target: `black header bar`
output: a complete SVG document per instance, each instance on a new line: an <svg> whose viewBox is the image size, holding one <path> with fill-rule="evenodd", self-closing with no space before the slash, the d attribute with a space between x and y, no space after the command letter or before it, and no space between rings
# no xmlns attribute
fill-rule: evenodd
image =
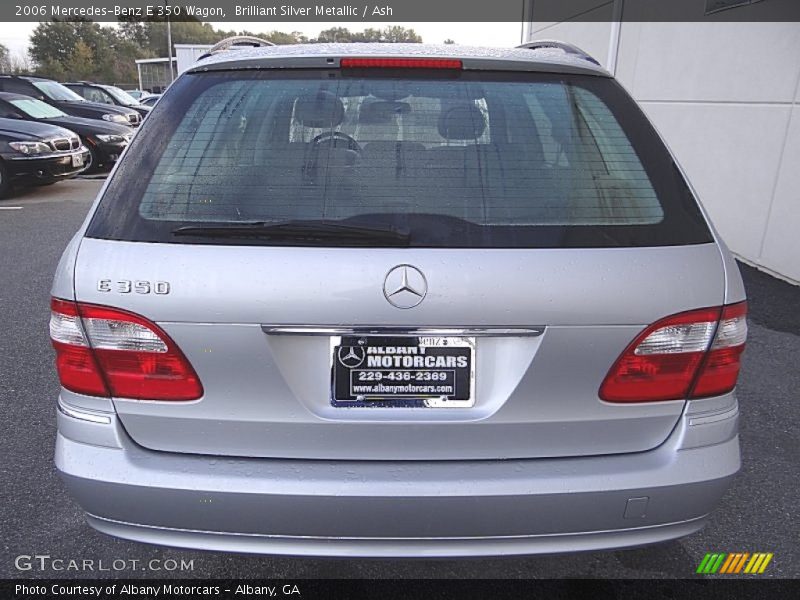
<svg viewBox="0 0 800 600"><path fill-rule="evenodd" d="M629 21L696 22L800 21L800 3L796 0L494 0L490 2L455 0L388 0L373 2L358 0L119 0L1 0L0 5L0 20L13 22L62 20L67 21L89 20L98 22L162 20L194 20L215 22L244 21L268 23L295 22L323 23L356 22L387 24L405 22L534 22L541 23L567 21L605 22L615 20Z"/></svg>

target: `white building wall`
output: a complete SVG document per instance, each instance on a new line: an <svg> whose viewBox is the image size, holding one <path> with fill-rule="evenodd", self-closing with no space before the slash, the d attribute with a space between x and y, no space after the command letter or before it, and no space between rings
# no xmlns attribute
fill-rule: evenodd
<svg viewBox="0 0 800 600"><path fill-rule="evenodd" d="M746 261L800 283L800 23L646 23L624 22L620 25L616 61L616 76L653 120L687 173L720 234L732 250ZM610 22L531 23L529 39L560 39L578 45L604 63L614 46Z"/></svg>
<svg viewBox="0 0 800 600"><path fill-rule="evenodd" d="M178 74L182 73L193 65L201 55L208 51L212 47L211 45L191 44L174 44L177 68Z"/></svg>

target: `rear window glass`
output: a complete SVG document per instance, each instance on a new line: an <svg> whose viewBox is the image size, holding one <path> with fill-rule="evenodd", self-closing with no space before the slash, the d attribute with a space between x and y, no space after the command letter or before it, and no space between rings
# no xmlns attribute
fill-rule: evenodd
<svg viewBox="0 0 800 600"><path fill-rule="evenodd" d="M661 142L638 108L613 80L594 76L464 72L448 75L322 71L197 73L180 78L160 103L131 146L109 186L88 231L89 236L115 239L185 243L347 245L347 240L304 240L173 235L174 230L183 226L316 220L400 228L410 233L409 245L428 247L542 247L667 245L708 242L710 235L687 187Z"/></svg>

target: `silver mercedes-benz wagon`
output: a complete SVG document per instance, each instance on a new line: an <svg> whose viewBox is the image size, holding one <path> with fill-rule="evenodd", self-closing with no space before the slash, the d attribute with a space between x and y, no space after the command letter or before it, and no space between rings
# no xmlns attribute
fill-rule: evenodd
<svg viewBox="0 0 800 600"><path fill-rule="evenodd" d="M348 44L217 49L176 80L150 115L102 189L83 226L66 249L54 278L50 329L61 385L55 462L67 487L98 530L123 538L193 548L302 555L357 556L451 556L536 553L623 547L671 539L700 530L740 466L735 387L746 336L746 298L737 268L663 141L631 98L592 58L566 43L540 42L513 49L474 49L450 46Z"/></svg>

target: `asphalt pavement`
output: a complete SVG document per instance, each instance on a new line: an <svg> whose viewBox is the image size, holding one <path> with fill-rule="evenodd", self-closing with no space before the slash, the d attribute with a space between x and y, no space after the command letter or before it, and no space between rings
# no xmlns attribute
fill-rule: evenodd
<svg viewBox="0 0 800 600"><path fill-rule="evenodd" d="M743 267L750 303L750 331L739 391L743 469L703 531L675 542L635 549L550 556L454 560L349 560L290 558L187 551L114 539L88 527L77 504L66 494L53 466L57 383L47 331L50 282L60 254L83 219L102 181L74 180L42 188L32 188L0 202L0 466L0 577L65 577L340 578L456 578L631 577L635 578L692 577L705 552L773 552L775 557L763 577L800 577L798 490L800 483L800 397L800 289L748 267ZM91 562L93 569L55 571L53 564L68 569L70 560ZM191 562L191 570L167 570L176 564ZM46 554L50 559L25 559Z"/></svg>

